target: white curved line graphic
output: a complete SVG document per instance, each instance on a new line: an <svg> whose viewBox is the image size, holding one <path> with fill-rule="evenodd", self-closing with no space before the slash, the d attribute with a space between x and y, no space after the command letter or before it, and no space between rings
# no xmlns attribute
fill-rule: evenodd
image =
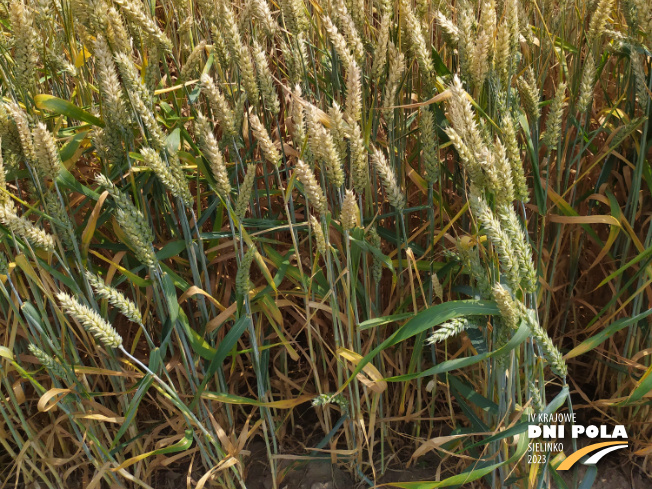
<svg viewBox="0 0 652 489"><path fill-rule="evenodd" d="M606 455L611 452L620 449L625 448L629 445L623 444L625 445L618 445L607 447L597 452L586 460L583 464L586 465L592 465L597 464L598 461Z"/></svg>

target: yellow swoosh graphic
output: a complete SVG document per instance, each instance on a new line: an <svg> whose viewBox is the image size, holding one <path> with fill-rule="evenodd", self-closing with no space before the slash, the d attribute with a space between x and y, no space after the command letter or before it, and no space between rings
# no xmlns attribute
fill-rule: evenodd
<svg viewBox="0 0 652 489"><path fill-rule="evenodd" d="M570 469L575 463L585 455L595 451L601 448L614 445L626 445L626 443L622 441L615 441L611 442L604 442L590 445L579 450L575 452L568 457L557 467L556 471L562 471Z"/></svg>

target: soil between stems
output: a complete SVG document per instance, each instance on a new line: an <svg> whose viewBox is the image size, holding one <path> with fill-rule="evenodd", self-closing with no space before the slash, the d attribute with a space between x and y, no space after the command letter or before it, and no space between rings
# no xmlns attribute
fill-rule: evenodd
<svg viewBox="0 0 652 489"><path fill-rule="evenodd" d="M359 489L368 488L366 484L355 484L351 476L328 460L309 461L289 471L279 486L280 489ZM613 455L603 460L598 468L598 474L590 489L652 489L652 479L646 477L627 456ZM272 481L266 457L265 446L261 443L254 443L250 448L251 454L245 461L247 476L246 481L247 489L272 489ZM435 481L438 462L434 457L430 457L431 467L390 468L378 481L378 487L391 487L383 485L396 482ZM577 482L581 482L586 474L586 466L578 464ZM570 489L572 487L573 475L572 471L562 476ZM461 486L465 488L489 487L481 482ZM286 470L290 463L282 463L281 470ZM558 489L553 480L552 489Z"/></svg>

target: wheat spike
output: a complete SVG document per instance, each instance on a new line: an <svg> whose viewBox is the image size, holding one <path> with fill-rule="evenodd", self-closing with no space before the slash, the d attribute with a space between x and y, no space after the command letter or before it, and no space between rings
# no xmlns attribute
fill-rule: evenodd
<svg viewBox="0 0 652 489"><path fill-rule="evenodd" d="M249 164L246 171L245 177L239 191L235 209L236 217L240 223L244 217L250 202L256 177L256 165L252 164Z"/></svg>
<svg viewBox="0 0 652 489"><path fill-rule="evenodd" d="M250 121L253 134L260 145L261 151L266 160L277 166L281 163L281 155L271 139L266 129L256 114L250 114Z"/></svg>
<svg viewBox="0 0 652 489"><path fill-rule="evenodd" d="M327 203L326 198L314 174L309 166L301 160L298 160L295 169L299 179L304 187L305 193L314 209L319 215L323 215L327 209Z"/></svg>
<svg viewBox="0 0 652 489"><path fill-rule="evenodd" d="M136 305L122 293L116 289L108 285L98 276L88 271L85 271L85 275L91 285L97 294L98 297L105 299L119 310L125 317L134 322L140 324L143 322L141 314Z"/></svg>
<svg viewBox="0 0 652 489"><path fill-rule="evenodd" d="M471 325L467 318L454 318L442 324L426 341L429 344L433 344L441 342L458 335L470 327Z"/></svg>
<svg viewBox="0 0 652 489"><path fill-rule="evenodd" d="M208 161L212 174L216 181L216 190L225 201L229 200L229 195L231 191L231 185L229 179L225 161L212 131L212 124L203 114L199 113L196 122L196 130L198 134L202 151Z"/></svg>
<svg viewBox="0 0 652 489"><path fill-rule="evenodd" d="M122 338L112 326L95 311L89 307L80 303L75 299L64 292L58 292L56 296L65 312L83 326L85 330L91 334L106 347L118 348L122 346Z"/></svg>
<svg viewBox="0 0 652 489"><path fill-rule="evenodd" d="M372 155L372 162L383 184L389 202L400 212L404 209L406 203L404 195L397 181L396 176L393 170L389 165L385 156L379 149L374 147Z"/></svg>
<svg viewBox="0 0 652 489"><path fill-rule="evenodd" d="M359 209L357 204L355 195L352 190L347 189L345 193L345 197L342 204L341 214L340 218L342 227L344 231L352 229L358 225L360 221L359 216Z"/></svg>
<svg viewBox="0 0 652 489"><path fill-rule="evenodd" d="M11 201L0 206L0 221L7 226L10 230L36 247L42 248L48 251L54 251L55 245L54 238L43 230L37 227L24 217L19 217L16 213Z"/></svg>

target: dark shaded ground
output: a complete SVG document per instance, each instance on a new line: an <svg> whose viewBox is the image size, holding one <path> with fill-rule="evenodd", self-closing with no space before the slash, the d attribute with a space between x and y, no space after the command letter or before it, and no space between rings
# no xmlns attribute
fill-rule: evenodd
<svg viewBox="0 0 652 489"><path fill-rule="evenodd" d="M652 489L652 480L643 473L628 457L624 452L617 452L608 455L603 458L597 466L598 472L591 489ZM570 470L568 474L564 472L562 477L567 484L569 489L574 488L574 481L580 482L584 480L587 470L587 466L580 463L576 463L577 471L576 475ZM578 442L578 448L583 447L595 442L595 440L581 439ZM568 439L564 441L570 448L570 442Z"/></svg>
<svg viewBox="0 0 652 489"><path fill-rule="evenodd" d="M282 464L281 472L288 469L287 474L279 485L279 489L360 489L368 485L355 485L350 475L328 461L312 461L299 465L295 468L288 470L289 463ZM613 455L610 459L605 458L598 468L598 474L591 489L652 489L652 479L648 478L624 456ZM255 443L250 448L252 455L246 460L247 472L247 489L272 489L272 482L266 459L264 445ZM435 480L435 472L437 464L433 463L431 468L388 469L382 478L380 478L378 487L387 487L383 483ZM586 466L580 465L578 470L577 481L583 481L586 471ZM563 477L569 488L572 488L573 473Z"/></svg>
<svg viewBox="0 0 652 489"><path fill-rule="evenodd" d="M642 475L638 469L630 464L618 464L618 459L610 463L602 463L598 469L598 474L591 489L648 489L652 488L652 480ZM582 481L586 473L586 466L580 465L578 472L578 481ZM573 479L573 475L568 475L563 478L567 483L569 488L573 487L571 484ZM621 461L626 463L626 460Z"/></svg>
<svg viewBox="0 0 652 489"><path fill-rule="evenodd" d="M307 463L294 463L290 461L282 461L279 472L287 472L279 486L280 488L297 489L347 489L352 488L354 484L349 475L327 461L318 460ZM246 481L247 489L272 489L273 484L267 461L264 443L253 443L249 448L251 454L246 461L247 476Z"/></svg>
<svg viewBox="0 0 652 489"><path fill-rule="evenodd" d="M301 464L285 460L281 465L280 472L286 472L278 486L279 489L369 489L368 484L354 482L350 474L326 460L318 460ZM590 489L652 489L652 478L646 477L638 467L625 456L614 455L605 457L598 467L598 474ZM254 442L249 448L251 455L245 459L247 489L273 489L272 479L269 471L264 443ZM401 482L432 481L436 480L436 470L438 463L434 456L425 463L426 467L396 468L387 469L385 473L378 481L378 488L391 488L387 484ZM188 485L188 471L176 469L161 470L152 484L153 489L185 489ZM564 474L563 478L569 489L574 489L585 479L587 467L578 463L578 472L575 480L578 485L573 485L573 473ZM88 483L71 477L65 489L81 489L87 487ZM15 487L19 489L35 489L36 486L19 483ZM202 469L193 473L191 480L197 481L203 474ZM461 487L468 489L485 487L476 482L473 487L470 483ZM553 481L550 489L561 489ZM206 487L216 487L210 484Z"/></svg>

